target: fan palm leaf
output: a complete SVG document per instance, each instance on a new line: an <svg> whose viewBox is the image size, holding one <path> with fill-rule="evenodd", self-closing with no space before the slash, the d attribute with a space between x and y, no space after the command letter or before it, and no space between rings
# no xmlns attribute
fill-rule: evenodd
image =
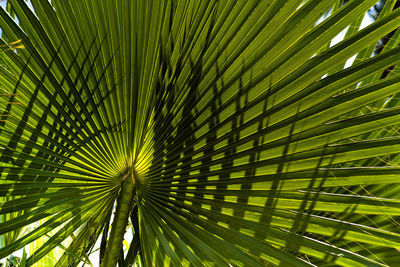
<svg viewBox="0 0 400 267"><path fill-rule="evenodd" d="M387 266L398 262L400 199L398 195L400 138L398 131L400 112L398 101L400 49L400 9L394 9L396 1L387 0L376 22L361 28L364 16L377 0L336 1L332 0L242 1L221 0L201 1L178 0L124 1L8 0L6 9L0 8L1 47L0 84L0 170L1 184L0 259L35 243L24 263L29 266L60 249L63 253L55 266L75 266L85 261L101 239L100 262L102 266L127 266L135 262L147 266ZM122 246L128 222L135 233L125 254ZM392 31L391 39L379 54L373 54L378 40ZM344 30L344 39L336 44L332 40ZM354 55L355 61L346 64Z"/></svg>

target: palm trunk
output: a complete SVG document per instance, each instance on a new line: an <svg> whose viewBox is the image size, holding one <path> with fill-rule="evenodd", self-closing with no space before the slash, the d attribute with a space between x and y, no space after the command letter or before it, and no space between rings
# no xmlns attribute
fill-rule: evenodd
<svg viewBox="0 0 400 267"><path fill-rule="evenodd" d="M113 221L110 236L108 242L102 267L115 267L121 254L121 250L123 239L125 233L132 204L132 200L134 195L134 175L132 170L131 173L125 179L122 186L119 196L117 200L117 207L115 215Z"/></svg>

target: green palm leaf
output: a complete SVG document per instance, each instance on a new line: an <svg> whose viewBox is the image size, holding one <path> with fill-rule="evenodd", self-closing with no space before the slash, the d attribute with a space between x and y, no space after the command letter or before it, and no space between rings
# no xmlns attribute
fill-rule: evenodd
<svg viewBox="0 0 400 267"><path fill-rule="evenodd" d="M1 184L0 233L1 237L0 258L6 257L30 244L33 249L23 261L28 267L48 255L51 259L61 250L56 266L76 266L82 262L89 263L88 256L101 240L100 259L102 266L127 266L134 263L146 266L314 266L391 266L399 261L400 235L397 221L400 214L399 181L400 176L398 123L400 116L397 93L400 79L397 65L400 61L400 9L394 9L396 1L387 1L377 20L361 30L362 18L377 0L334 1L330 0L244 1L219 0L207 1L172 0L164 1L114 1L8 0L6 9L0 8L1 47L0 84L0 170ZM391 39L379 54L372 53L379 39L392 32ZM125 254L122 246L128 221L134 235ZM345 29L344 40L331 46L332 39ZM350 67L345 62L356 54L356 58Z"/></svg>

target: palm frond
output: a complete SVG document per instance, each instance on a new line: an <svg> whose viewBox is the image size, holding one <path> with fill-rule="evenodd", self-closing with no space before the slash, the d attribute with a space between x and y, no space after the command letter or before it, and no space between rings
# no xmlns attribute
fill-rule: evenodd
<svg viewBox="0 0 400 267"><path fill-rule="evenodd" d="M6 257L36 241L37 245L25 260L28 267L56 250L64 251L55 266L76 266L86 259L101 238L100 257L103 266L127 265L136 262L145 266L263 266L267 264L297 266L391 266L398 261L400 200L398 192L400 140L398 132L399 110L398 99L400 48L400 9L395 8L396 1L387 1L375 22L362 29L363 18L377 0L333 1L329 0L245 1L218 0L206 1L173 0L163 1L124 1L8 0L6 9L0 8L1 48L0 83L0 169L1 185L0 232L2 243L0 258ZM129 219L133 226L133 237L126 255L120 251ZM375 48L380 39L390 33L392 38L376 53ZM344 30L343 40L333 45L332 40ZM355 55L353 64L345 63Z"/></svg>

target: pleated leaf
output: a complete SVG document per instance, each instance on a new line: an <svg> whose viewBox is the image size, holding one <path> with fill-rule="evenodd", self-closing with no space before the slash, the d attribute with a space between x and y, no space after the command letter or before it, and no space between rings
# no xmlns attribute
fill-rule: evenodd
<svg viewBox="0 0 400 267"><path fill-rule="evenodd" d="M400 9L396 9L396 1L387 0L376 21L364 28L362 22L368 10L376 4L377 0L294 0L246 1L218 0L202 1L180 0L150 1L74 0L8 0L5 8L0 8L0 184L0 259L31 245L23 264L30 266L55 257L62 252L53 266L76 266L81 263L91 264L87 256L96 249L96 241L100 239L100 263L105 266L137 264L143 266L389 266L399 262L400 236L398 225L400 210L399 182L400 176L400 138L399 131L400 107L398 101L400 49ZM381 51L373 52L379 40L389 35L389 40ZM129 221L132 228L133 240L122 239ZM337 43L332 42L340 32L344 39ZM121 253L123 242L127 252Z"/></svg>

